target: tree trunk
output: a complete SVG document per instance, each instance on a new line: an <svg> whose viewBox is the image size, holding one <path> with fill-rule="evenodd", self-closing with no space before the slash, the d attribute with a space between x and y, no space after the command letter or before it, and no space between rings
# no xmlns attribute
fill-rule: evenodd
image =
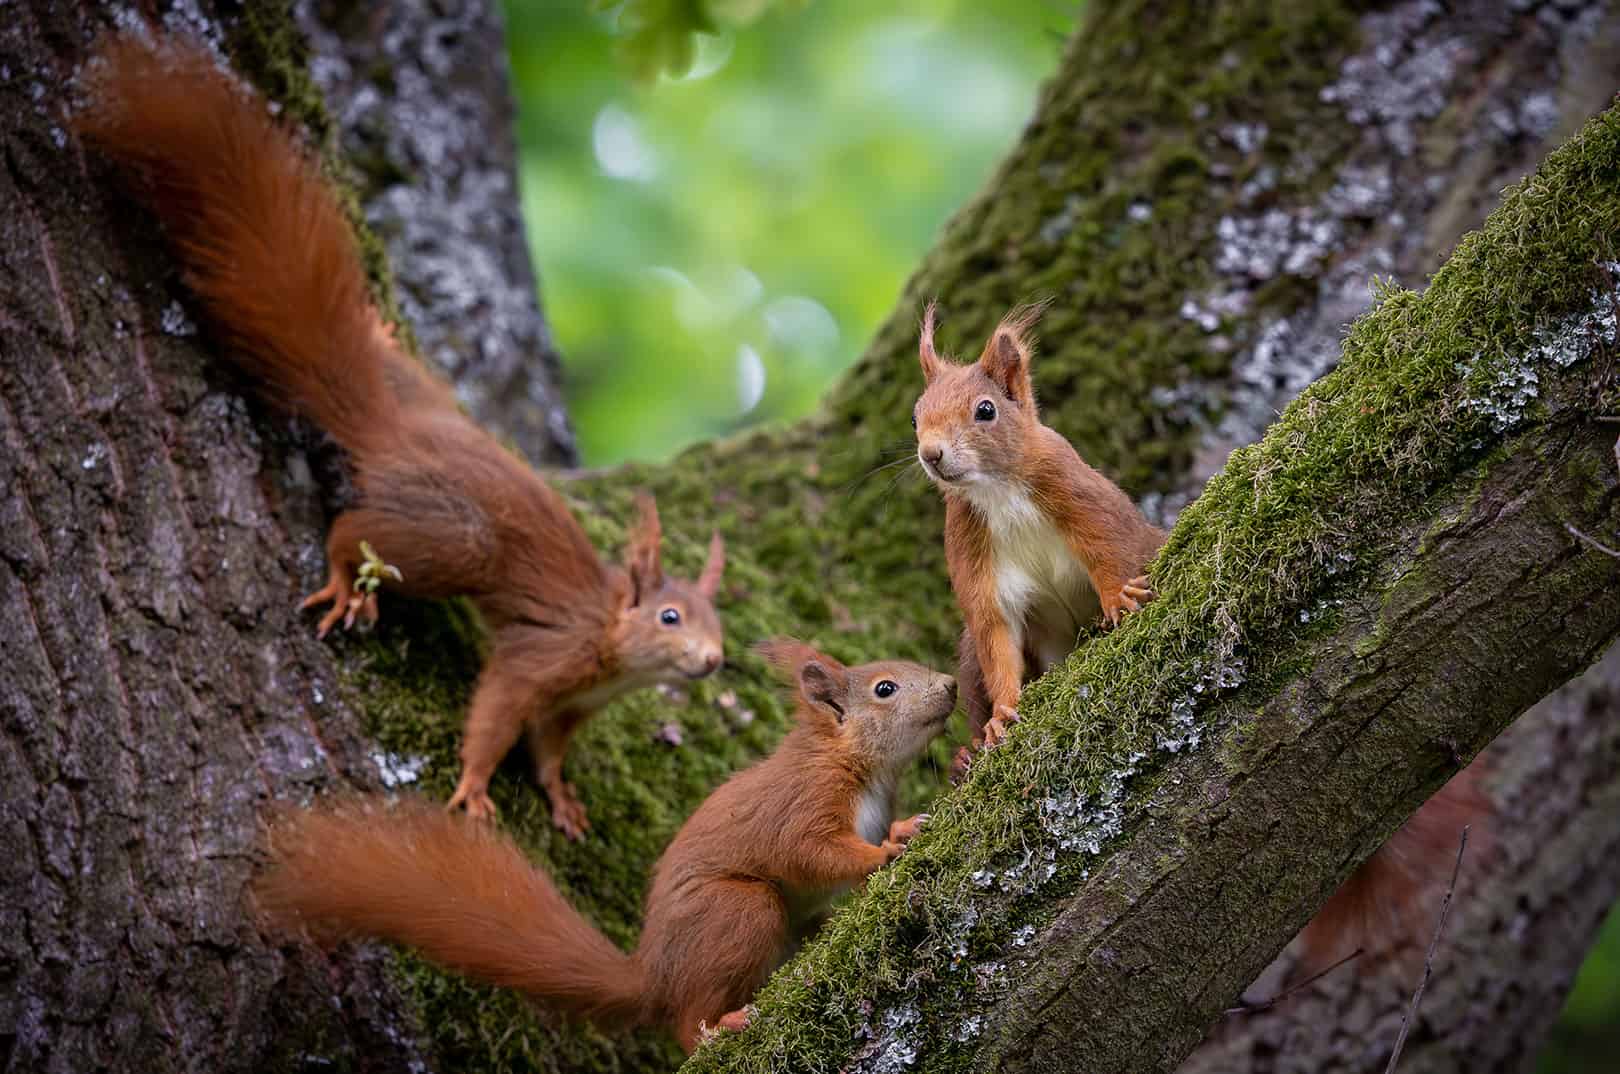
<svg viewBox="0 0 1620 1074"><path fill-rule="evenodd" d="M315 60L308 67L336 122L343 156L358 172L357 192L368 225L384 240L402 317L424 355L455 381L464 403L478 421L515 444L534 464L577 463L574 437L558 386L559 358L539 306L521 216L504 30L496 6L482 2L443 5L338 3L334 0L299 0L293 11Z"/></svg>
<svg viewBox="0 0 1620 1074"><path fill-rule="evenodd" d="M541 800L515 764L495 785L504 821L610 936L633 942L647 867L692 806L726 773L774 744L785 715L748 643L783 630L802 634L853 660L895 654L947 665L957 621L941 564L938 498L908 468L897 485L870 471L908 445L916 314L923 296L943 298L947 336L969 346L1013 303L1053 295L1036 372L1049 421L1166 518L1278 407L1337 358L1337 328L1362 308L1371 272L1419 280L1508 183L1601 106L1614 83L1614 17L1608 6L1399 5L1361 16L1330 6L1232 2L1193 15L1179 5L1120 3L1089 15L1020 143L986 191L949 225L867 355L813 421L574 483L594 538L611 545L636 486L658 490L680 568L695 569L709 525L720 523L734 551L722 607L732 664L685 698L635 696L587 726L568 762L596 824L584 845L554 841ZM433 796L454 782L457 722L477 655L459 608L388 605L378 634L316 646L291 604L319 580L321 515L335 460L244 394L170 310L183 297L150 230L127 224L98 164L56 144L61 86L101 17L38 8L0 33L7 157L0 310L7 489L3 590L8 846L6 963L0 1039L17 1069L184 1065L249 1069L320 1062L397 1068L423 1025L429 1062L454 1070L651 1068L679 1058L667 1041L559 1025L515 1000L370 948L322 957L263 944L240 907L256 817L265 802L376 779L359 726ZM756 1031L701 1056L699 1066L844 1065L855 1027L873 1027L862 1064L962 1060L974 1049L1040 1054L1040 1026L984 1018L968 1041L936 1035L970 1027L981 998L946 995L957 976L915 981L930 1037L906 1021L914 996L898 979L961 937L995 988L995 948L1032 923L1051 969L1097 951L1083 909L1113 877L1156 875L1202 913L1169 948L1124 940L1164 926L1163 895L1112 915L1116 971L1137 973L1131 990L1050 1023L1093 1049L1089 1068L1172 1063L1351 866L1494 727L1597 650L1604 614L1565 612L1566 633L1511 683L1492 671L1551 627L1534 621L1507 639L1509 577L1480 611L1479 682L1499 686L1470 711L1447 694L1417 723L1393 718L1400 787L1360 788L1361 763L1278 800L1275 830L1237 805L1283 788L1329 741L1357 759L1367 691L1436 682L1411 652L1460 624L1456 604L1413 616L1380 676L1332 684L1255 770L1225 769L1210 746L1281 687L1254 672L1284 652L1321 654L1377 617L1375 562L1476 563L1487 542L1530 531L1544 538L1505 561L1560 562L1573 609L1614 590L1614 572L1546 522L1558 497L1597 483L1592 443L1540 414L1513 436L1583 466L1486 525L1413 552L1422 521L1460 489L1455 456L1389 521L1331 544L1356 550L1369 574L1315 639L1274 646L1239 604L1248 682L1214 717L1198 714L1206 745L1139 775L1120 805L1130 819L1182 785L1226 794L1225 813L1172 852L1156 842L1185 818L1150 810L1082 881L1069 851L1053 883L1012 909L998 888L966 903L939 878L995 853L988 818L932 833L900 875L932 878L905 907L882 882L774 986ZM1548 737L1528 734L1497 763L1492 787L1520 828L1496 860L1531 901L1512 925L1564 941L1514 953L1513 970L1536 984L1508 1035L1500 990L1443 992L1447 981L1502 981L1501 947L1463 946L1424 1008L1449 1038L1408 1044L1497 1056L1532 1047L1615 885L1616 859L1575 839L1613 811L1614 751L1597 701L1551 723L1573 748L1558 761L1561 783L1592 790L1541 806ZM1033 693L1029 726L941 814L1008 808L990 785L1035 759L1034 802L1096 777L1113 742L1050 756L1044 745L1074 726L1078 685L1102 660L1188 621L1195 580ZM368 95L343 76L437 39L300 8L324 58L342 27L344 65L311 66L364 147L387 143L396 163L374 174L441 175L421 144L367 132ZM1283 1050L1303 1065L1387 1049L1387 1001L1333 999L1366 991L1341 972L1316 1010L1365 1012L1366 1023L1299 1014ZM252 4L232 44L253 75L318 130L320 109L276 19ZM444 212L490 188L477 182L362 200L403 266L421 249L386 212ZM447 306L430 252L425 284L403 283L401 305L451 311L421 337L431 357L470 319L483 332L498 310ZM1574 302L1502 294L1477 342L1509 348L1530 318ZM515 374L479 346L455 369L475 410L505 399ZM1264 1066L1279 1032L1251 1017L1210 1044ZM543 403L510 419L479 409L537 458L553 411ZM1460 906L1454 936L1479 912L1505 922L1509 884L1486 881ZM996 1014L1064 999L1015 966ZM1562 518L1613 536L1613 497L1575 496ZM1126 726L1175 734L1164 698L1131 706ZM1286 875L1259 912L1233 917L1231 893ZM917 801L938 792L944 746L908 790ZM1196 574L1194 538L1179 538L1168 579ZM1491 491L1524 478L1495 457L1477 480ZM78 716L111 720L120 748L97 747ZM1206 871L1241 848L1249 857L1217 885ZM986 923L966 938L953 925L972 905ZM1613 237L1608 205L1590 216L1592 233ZM1525 857L1559 832L1568 853ZM1307 820L1337 794L1328 832ZM456 68L426 48L428 79ZM685 728L682 747L655 733L673 719ZM1239 512L1187 528L1207 537ZM1439 757L1423 729L1456 739ZM1307 570L1295 603L1323 589Z"/></svg>
<svg viewBox="0 0 1620 1074"><path fill-rule="evenodd" d="M67 87L94 37L115 25L115 4L7 4L0 16L0 550L0 891L0 1070L300 1070L326 1063L353 1070L411 1070L423 1052L413 1013L389 982L388 954L372 948L332 956L264 941L243 904L262 812L272 802L345 786L380 787L341 654L315 641L295 603L322 575L324 520L339 470L332 450L255 404L216 361L185 313L189 301L151 224L131 214L101 162L88 158L67 132ZM223 18L235 4L166 10L162 23L225 43L251 74L322 131L319 97L307 84L286 18L270 6ZM452 98L463 116L489 94L479 138L444 142L434 172L461 179L454 240L472 242L487 210L467 197L469 187L497 191L509 220L516 214L504 84L487 40L478 61L491 75ZM431 350L545 337L523 252L490 244L468 259L495 308L478 310L482 335L461 342L440 325L451 312L438 292L424 295ZM567 457L566 423L553 423L548 458ZM542 387L550 370L537 364L530 373Z"/></svg>

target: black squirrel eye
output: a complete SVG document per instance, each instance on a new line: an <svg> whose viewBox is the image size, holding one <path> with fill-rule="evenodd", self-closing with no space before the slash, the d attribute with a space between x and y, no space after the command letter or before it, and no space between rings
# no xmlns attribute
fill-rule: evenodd
<svg viewBox="0 0 1620 1074"><path fill-rule="evenodd" d="M996 409L993 403L989 400L981 400L976 407L974 416L977 421L984 422L992 421L996 416Z"/></svg>
<svg viewBox="0 0 1620 1074"><path fill-rule="evenodd" d="M679 611L672 607L661 610L659 618L664 625L671 626L675 626L680 624L681 618Z"/></svg>
<svg viewBox="0 0 1620 1074"><path fill-rule="evenodd" d="M918 425L917 418L915 414L911 415L911 424L913 429L916 429Z"/></svg>
<svg viewBox="0 0 1620 1074"><path fill-rule="evenodd" d="M880 698L888 698L897 692L899 688L897 684L891 680L882 680L875 684L874 691L875 695Z"/></svg>

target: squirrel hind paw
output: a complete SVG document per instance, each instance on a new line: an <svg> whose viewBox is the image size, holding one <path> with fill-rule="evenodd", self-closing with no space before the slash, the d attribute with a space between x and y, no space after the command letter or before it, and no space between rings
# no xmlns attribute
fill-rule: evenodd
<svg viewBox="0 0 1620 1074"><path fill-rule="evenodd" d="M580 841L591 827L586 809L576 796L572 785L565 783L546 788L552 807L552 823L571 841Z"/></svg>

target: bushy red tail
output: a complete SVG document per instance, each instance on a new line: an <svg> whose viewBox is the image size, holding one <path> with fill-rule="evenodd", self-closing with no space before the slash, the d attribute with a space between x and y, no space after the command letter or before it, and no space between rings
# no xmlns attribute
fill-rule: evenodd
<svg viewBox="0 0 1620 1074"><path fill-rule="evenodd" d="M333 192L289 131L272 119L267 103L219 67L201 44L183 40L152 40L131 32L105 41L85 71L86 105L74 121L77 131L131 175L138 196L164 224L189 286L199 298L212 328L231 348L232 356L278 403L304 412L353 453L384 447L397 428L396 403L385 383L383 365L389 342L374 309L351 227Z"/></svg>
<svg viewBox="0 0 1620 1074"><path fill-rule="evenodd" d="M1408 819L1381 848L1352 874L1300 934L1295 977L1305 977L1360 949L1366 957L1377 959L1423 949L1430 936L1444 888L1455 866L1462 828L1469 827L1468 857L1471 861L1491 852L1494 808L1484 791L1482 766L1478 761L1457 774Z"/></svg>
<svg viewBox="0 0 1620 1074"><path fill-rule="evenodd" d="M272 824L269 842L272 865L254 887L259 906L274 924L329 940L355 936L384 938L416 949L435 962L484 982L521 990L559 1010L611 1025L644 1021L643 976L635 957L624 954L569 905L544 873L534 868L511 841L482 825L421 802L390 807L356 801L342 806L290 813Z"/></svg>

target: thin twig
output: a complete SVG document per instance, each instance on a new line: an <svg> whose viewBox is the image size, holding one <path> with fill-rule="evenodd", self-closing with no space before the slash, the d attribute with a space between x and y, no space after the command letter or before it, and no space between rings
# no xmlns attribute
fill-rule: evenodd
<svg viewBox="0 0 1620 1074"><path fill-rule="evenodd" d="M1393 1074L1405 1043L1408 1033L1417 1013L1419 1005L1432 974L1433 962L1448 916L1469 834L1469 826L1464 826L1461 831L1459 845L1452 875L1444 896L1433 936L1426 955L1423 973L1404 1018L1389 1061L1385 1069L1385 1074Z"/></svg>
<svg viewBox="0 0 1620 1074"><path fill-rule="evenodd" d="M1308 978L1293 985L1264 1001L1252 1004L1247 1003L1227 1009L1224 1013L1228 1016L1238 1014L1254 1014L1270 1009L1285 999L1305 989L1363 954L1364 950L1359 948L1331 965Z"/></svg>
<svg viewBox="0 0 1620 1074"><path fill-rule="evenodd" d="M1571 524L1565 523L1565 529L1573 536L1597 550L1615 558L1620 558L1620 552L1604 544L1584 533Z"/></svg>
<svg viewBox="0 0 1620 1074"><path fill-rule="evenodd" d="M1620 424L1620 415L1593 415L1591 420L1601 423L1607 423Z"/></svg>

